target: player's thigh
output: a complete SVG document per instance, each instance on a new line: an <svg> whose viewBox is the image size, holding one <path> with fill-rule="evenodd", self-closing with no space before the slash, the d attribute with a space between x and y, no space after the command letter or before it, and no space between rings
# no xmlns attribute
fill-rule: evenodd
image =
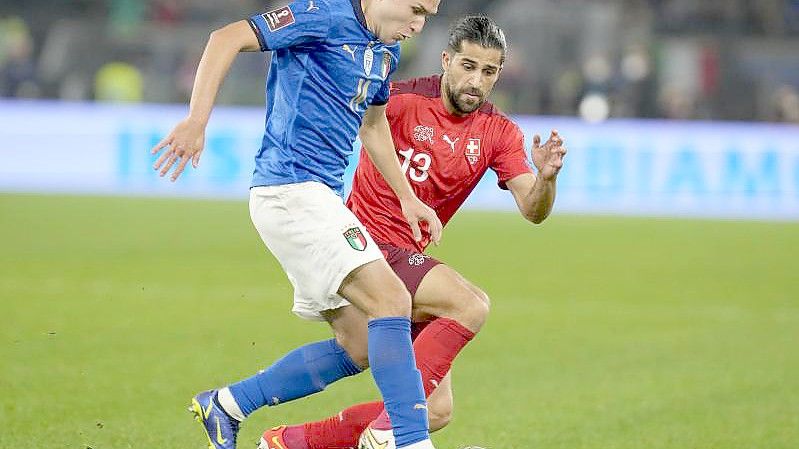
<svg viewBox="0 0 799 449"><path fill-rule="evenodd" d="M344 279L338 293L361 310L370 319L379 317L398 316L405 316L410 317L411 307L411 298L406 288L385 260L381 258L363 265L355 269Z"/></svg>
<svg viewBox="0 0 799 449"><path fill-rule="evenodd" d="M439 264L432 268L421 281L413 299L414 314L418 316L431 316L452 318L460 322L473 330L479 329L487 316L489 301L487 294L466 279L459 273L447 265Z"/></svg>
<svg viewBox="0 0 799 449"><path fill-rule="evenodd" d="M428 398L428 413L431 431L439 430L447 425L450 421L453 413L454 401L451 376L451 370L446 375Z"/></svg>

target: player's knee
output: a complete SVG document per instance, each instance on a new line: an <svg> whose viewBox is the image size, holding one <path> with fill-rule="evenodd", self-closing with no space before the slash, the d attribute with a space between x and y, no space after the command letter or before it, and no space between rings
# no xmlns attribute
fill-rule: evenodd
<svg viewBox="0 0 799 449"><path fill-rule="evenodd" d="M411 317L411 297L404 285L397 279L394 285L388 285L378 293L379 295L375 302L375 309L371 315L378 317L395 317L400 316L407 317Z"/></svg>
<svg viewBox="0 0 799 449"><path fill-rule="evenodd" d="M342 295L355 305L371 319L376 318L401 316L406 317L411 317L411 297L403 283L384 261L374 261L355 270L346 278L339 291Z"/></svg>
<svg viewBox="0 0 799 449"><path fill-rule="evenodd" d="M453 408L452 395L443 395L436 398L433 395L428 402L428 418L430 430L432 432L442 429L449 424L452 418Z"/></svg>
<svg viewBox="0 0 799 449"><path fill-rule="evenodd" d="M368 345L367 340L359 335L355 335L347 332L335 332L335 339L339 346L345 350L350 359L362 369L365 369L369 367L368 353Z"/></svg>
<svg viewBox="0 0 799 449"><path fill-rule="evenodd" d="M478 332L482 327L487 319L489 312L489 307L490 301L487 294L476 288L473 288L463 295L459 302L459 311L457 314L458 320L465 326L474 332Z"/></svg>

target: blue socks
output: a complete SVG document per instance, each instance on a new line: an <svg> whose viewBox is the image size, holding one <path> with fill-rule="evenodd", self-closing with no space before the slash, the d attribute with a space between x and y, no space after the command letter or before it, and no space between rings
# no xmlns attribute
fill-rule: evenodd
<svg viewBox="0 0 799 449"><path fill-rule="evenodd" d="M425 396L420 373L416 367L410 332L411 322L407 317L389 317L371 320L368 324L368 356L373 376L383 397L384 406L392 424L396 447L400 448L428 439L428 420Z"/></svg>
<svg viewBox="0 0 799 449"><path fill-rule="evenodd" d="M325 389L326 386L342 378L360 373L361 369L337 343L334 338L306 345L292 351L265 370L249 378L229 386L229 390L245 417L264 405L272 406L316 393Z"/></svg>
<svg viewBox="0 0 799 449"><path fill-rule="evenodd" d="M386 411L391 421L397 448L429 439L426 402L420 373L416 367L410 333L411 323L407 317L389 317L371 320L368 324L368 355L373 376L382 395ZM272 406L303 397L324 390L326 386L344 377L355 375L361 371L335 339L331 339L306 345L292 351L265 370L249 378L229 386L228 390L245 417L264 405Z"/></svg>

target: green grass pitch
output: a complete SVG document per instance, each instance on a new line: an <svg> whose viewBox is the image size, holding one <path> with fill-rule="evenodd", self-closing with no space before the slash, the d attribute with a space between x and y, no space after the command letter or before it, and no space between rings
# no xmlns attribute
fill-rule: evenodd
<svg viewBox="0 0 799 449"><path fill-rule="evenodd" d="M455 411L451 426L433 436L439 449L452 449L471 444L496 449L798 448L799 435L799 224L783 223L579 217L556 214L541 226L528 225L518 214L463 213L455 218L435 254L487 291L493 300L489 323L454 365ZM206 440L185 409L193 393L247 377L297 345L329 336L326 325L304 322L289 313L291 290L282 272L250 226L246 202L0 195L0 424L0 448L52 449L205 448ZM377 397L370 375L340 381L318 396L258 411L243 427L239 447L251 449L264 427L325 417L352 403Z"/></svg>

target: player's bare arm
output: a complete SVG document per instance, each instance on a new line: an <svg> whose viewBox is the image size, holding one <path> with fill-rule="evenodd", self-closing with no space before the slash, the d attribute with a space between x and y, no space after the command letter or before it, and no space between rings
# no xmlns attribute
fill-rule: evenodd
<svg viewBox="0 0 799 449"><path fill-rule="evenodd" d="M416 197L402 171L396 155L389 125L386 115L386 105L374 105L367 108L359 134L360 138L372 161L397 196L400 201L403 213L411 228L414 238L418 242L422 237L419 222L427 222L432 242L437 245L441 237L442 224L434 211Z"/></svg>
<svg viewBox="0 0 799 449"><path fill-rule="evenodd" d="M205 130L218 91L237 54L242 51L256 51L260 49L258 40L247 21L237 21L211 33L197 71L193 88L188 116L176 125L172 131L152 149L152 155L167 147L154 164L154 169L159 171L160 176L164 176L177 164L171 176L173 182L181 175L189 161L197 169L204 146Z"/></svg>
<svg viewBox="0 0 799 449"><path fill-rule="evenodd" d="M516 201L520 211L527 220L537 224L543 222L551 212L555 200L557 176L563 165L563 160L567 151L562 138L556 130L552 130L551 134L547 142L542 145L540 135L534 135L532 150L532 159L538 173L520 175L508 181L507 185Z"/></svg>

